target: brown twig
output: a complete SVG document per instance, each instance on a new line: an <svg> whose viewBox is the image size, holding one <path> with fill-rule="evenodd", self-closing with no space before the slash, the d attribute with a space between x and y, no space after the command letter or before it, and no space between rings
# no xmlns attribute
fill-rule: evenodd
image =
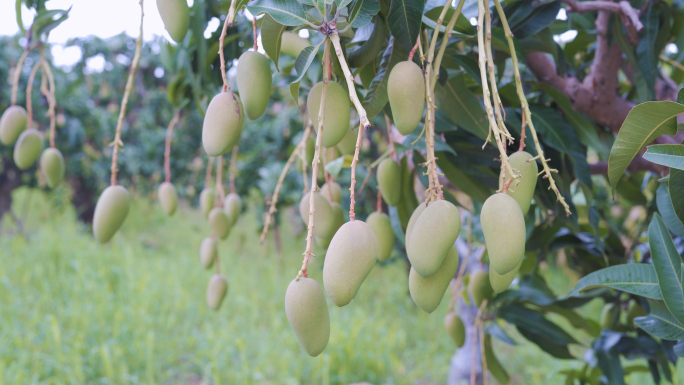
<svg viewBox="0 0 684 385"><path fill-rule="evenodd" d="M221 155L216 158L217 165L216 172L215 195L219 198L215 202L215 207L222 207L225 199L225 191L223 185L222 179L223 169L223 156Z"/></svg>
<svg viewBox="0 0 684 385"><path fill-rule="evenodd" d="M376 211L378 212L382 212L382 198L381 189L379 185L377 188L377 194Z"/></svg>
<svg viewBox="0 0 684 385"><path fill-rule="evenodd" d="M223 81L223 92L230 90L231 94L233 92L231 87L229 86L227 77L225 56L224 53L224 42L227 35L227 30L229 26L233 26L234 22L235 14L235 7L238 0L232 0L228 16L226 17L219 40L219 49L220 65L221 73Z"/></svg>
<svg viewBox="0 0 684 385"><path fill-rule="evenodd" d="M258 38L257 31L257 24L256 17L254 17L252 21L253 27L253 47L254 51L258 51L258 45L257 36Z"/></svg>
<svg viewBox="0 0 684 385"><path fill-rule="evenodd" d="M231 193L236 194L236 187L237 163L237 157L239 148L236 144L232 151L231 158L231 162L229 170L229 177L230 189Z"/></svg>
<svg viewBox="0 0 684 385"><path fill-rule="evenodd" d="M595 11L604 11L618 14L627 31L628 37L632 44L638 43L638 33L642 31L644 27L640 20L640 12L631 6L630 2L624 0L619 2L605 1L586 1L578 2L574 0L562 0L567 6L566 8L568 12L572 12L581 13Z"/></svg>
<svg viewBox="0 0 684 385"><path fill-rule="evenodd" d="M170 159L171 157L171 145L174 127L179 122L180 118L180 110L174 114L174 115L167 128L165 147L164 170L165 168L165 182L170 183L171 179Z"/></svg>
<svg viewBox="0 0 684 385"><path fill-rule="evenodd" d="M26 100L27 122L27 127L32 129L33 125L33 113L32 92L33 86L37 72L42 66L42 59L37 62L33 66L29 76L26 91Z"/></svg>
<svg viewBox="0 0 684 385"><path fill-rule="evenodd" d="M412 61L415 54L420 44L420 35L419 35L416 40L416 42L415 44L409 53L408 57L408 61Z"/></svg>
<svg viewBox="0 0 684 385"><path fill-rule="evenodd" d="M47 114L50 120L49 139L50 148L55 148L56 126L56 118L55 113L56 107L55 84L54 77L49 64L45 58L42 49L40 52L44 73L48 81L41 86L41 91L48 101L49 106Z"/></svg>
<svg viewBox="0 0 684 385"><path fill-rule="evenodd" d="M355 202L355 196L356 174L356 166L358 162L360 149L364 133L364 128L363 123L360 123L354 155L351 166L351 184L349 189L350 193L350 208L349 212L350 220L351 221L355 220L355 214L354 210Z"/></svg>
<svg viewBox="0 0 684 385"><path fill-rule="evenodd" d="M16 102L20 77L22 70L23 65L30 51L29 49L25 49L19 59L16 66L13 76L11 95L11 104L12 106L16 105Z"/></svg>
<svg viewBox="0 0 684 385"><path fill-rule="evenodd" d="M113 146L111 168L111 176L110 183L112 186L117 184L117 174L118 170L117 166L118 156L121 147L123 147L123 143L121 139L121 132L123 125L124 118L126 114L128 100L132 91L134 85L134 81L138 68L141 55L143 32L143 25L144 13L143 4L144 0L139 1L141 11L139 35L136 42L135 53L131 64L125 89L120 108L120 113L118 118L114 141L109 146Z"/></svg>

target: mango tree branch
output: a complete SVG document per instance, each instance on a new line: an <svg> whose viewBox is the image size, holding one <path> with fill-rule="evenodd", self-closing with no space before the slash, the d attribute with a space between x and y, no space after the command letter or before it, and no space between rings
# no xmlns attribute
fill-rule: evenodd
<svg viewBox="0 0 684 385"><path fill-rule="evenodd" d="M357 139L354 156L352 160L351 169L351 179L349 191L350 191L350 209L349 213L350 217L350 221L355 220L355 214L354 210L355 202L356 172L356 167L359 159L359 155L361 144L363 139L364 131L363 125L361 122L358 129ZM372 170L368 169L368 174L370 174ZM369 175L366 176L369 177Z"/></svg>
<svg viewBox="0 0 684 385"><path fill-rule="evenodd" d="M52 72L49 64L45 58L43 53L41 50L41 60L44 73L47 78L47 83L45 87L41 86L41 91L48 101L49 107L47 114L50 120L49 141L51 149L55 147L56 127L56 118L55 113L56 107L55 84L54 76Z"/></svg>
<svg viewBox="0 0 684 385"><path fill-rule="evenodd" d="M294 161L300 152L301 148L305 146L312 129L312 122L309 120L307 124L302 138L290 155L279 177L274 191L270 200L268 213L267 211L264 221L264 226L260 238L260 244L263 244L273 218L273 216L277 211L276 205L277 205L279 194L286 176Z"/></svg>
<svg viewBox="0 0 684 385"><path fill-rule="evenodd" d="M171 157L171 145L173 133L174 128L180 119L180 111L177 111L174 115L167 128L166 138L165 145L165 157L164 161L165 175L165 182L170 183L171 181L170 159Z"/></svg>
<svg viewBox="0 0 684 385"><path fill-rule="evenodd" d="M465 3L465 0L460 0L455 11L452 15L450 20L446 27L445 33L434 63L434 67L436 70L431 83L431 88L434 90L437 80L441 63L443 57L448 44L449 39L451 36L453 28L457 20L461 13L463 7Z"/></svg>
<svg viewBox="0 0 684 385"><path fill-rule="evenodd" d="M368 119L367 114L356 94L354 82L354 78L349 68L343 55L343 51L340 43L340 39L336 28L329 37L334 47L335 52L345 77L347 84L350 98L356 108L361 124L364 129L370 129L371 125L370 121Z"/></svg>
<svg viewBox="0 0 684 385"><path fill-rule="evenodd" d="M29 49L25 49L19 59L17 63L16 68L13 74L12 86L11 95L11 104L12 106L16 105L16 102L20 77L22 70L23 65L27 56L28 56L30 51Z"/></svg>
<svg viewBox="0 0 684 385"><path fill-rule="evenodd" d="M516 88L523 112L523 121L527 122L529 130L535 144L538 159L540 159L545 177L549 182L549 189L552 189L556 195L558 201L564 208L567 216L571 215L570 209L564 198L558 189L553 178L552 172L558 172L549 167L543 151L540 146L537 134L532 121L532 115L522 85L520 71L511 31L505 14L499 0L494 0L496 8L503 26L511 55L513 65ZM513 171L509 170L510 174L514 175Z"/></svg>
<svg viewBox="0 0 684 385"><path fill-rule="evenodd" d="M121 132L129 98L134 86L134 80L138 70L141 54L143 34L143 21L144 17L143 0L139 1L141 11L139 35L136 41L136 45L134 57L130 68L126 85L120 109L120 113L118 118L114 141L109 145L113 146L112 155L110 185L117 185L117 174L118 170L117 166L118 154L123 144L121 137Z"/></svg>
<svg viewBox="0 0 684 385"><path fill-rule="evenodd" d="M26 91L26 99L27 121L27 128L32 128L33 124L33 117L32 96L32 92L33 86L37 72L42 66L42 59L37 62L33 66L28 79Z"/></svg>
<svg viewBox="0 0 684 385"><path fill-rule="evenodd" d="M315 149L312 165L311 186L309 204L309 213L306 244L306 248L301 268L297 275L296 280L303 276L308 278L307 268L310 257L315 255L312 254L315 206L315 195L318 191L317 180L319 166L321 162L320 160L324 125L325 110L328 86L331 71L330 70L331 57L330 50L330 40L326 39L324 46L323 63L323 86L318 116L318 124Z"/></svg>
<svg viewBox="0 0 684 385"><path fill-rule="evenodd" d="M226 65L224 51L224 42L227 35L227 30L229 26L233 27L236 14L236 5L239 0L232 0L229 12L224 22L221 34L219 38L219 49L220 65L221 73L223 81L223 92L230 90L231 94L233 92L231 87L229 86L227 76L226 69ZM255 36L255 45L256 43L256 34Z"/></svg>

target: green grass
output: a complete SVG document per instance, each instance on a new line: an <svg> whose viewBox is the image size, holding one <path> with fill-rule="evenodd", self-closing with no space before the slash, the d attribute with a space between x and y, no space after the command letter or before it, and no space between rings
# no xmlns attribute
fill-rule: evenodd
<svg viewBox="0 0 684 385"><path fill-rule="evenodd" d="M342 384L365 381L375 384L444 384L454 346L442 328L449 296L431 316L416 308L408 295L406 266L402 261L375 267L352 304L340 309L330 303L331 335L328 347L318 358L311 358L302 351L286 319L283 302L285 289L300 267L304 241L302 235L293 236L291 226L282 227L283 257L278 259L271 241L259 246L256 216L245 214L227 241L220 243L222 271L229 279L229 294L218 312L211 311L205 303L206 285L213 272L204 270L199 263L198 246L210 229L197 210L183 207L170 219L152 202L137 198L122 231L107 245L98 245L87 227L77 222L72 207L54 208L55 198L33 191L24 236L7 234L15 230L9 217L4 219L0 241L0 384ZM553 374L564 368L580 366L579 362L554 360L516 335L522 345L512 348L496 342L495 348L517 384L563 384L562 377ZM25 190L15 192L15 211L20 211L28 195ZM320 258L310 266L310 276L320 281L322 262ZM572 286L570 280L557 273L562 286Z"/></svg>

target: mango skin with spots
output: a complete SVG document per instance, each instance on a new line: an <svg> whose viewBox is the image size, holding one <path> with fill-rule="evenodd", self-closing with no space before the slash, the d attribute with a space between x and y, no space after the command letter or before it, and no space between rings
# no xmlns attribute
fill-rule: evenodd
<svg viewBox="0 0 684 385"><path fill-rule="evenodd" d="M372 228L366 222L355 220L346 223L336 232L327 251L323 268L323 281L325 289L334 304L339 307L347 305L354 298L362 284L374 266L378 257L378 251L379 247L377 238Z"/></svg>
<svg viewBox="0 0 684 385"><path fill-rule="evenodd" d="M436 200L427 206L413 226L407 251L410 264L421 277L428 277L435 273L441 266L448 252L454 244L459 235L461 224L460 214L456 206L446 200Z"/></svg>
<svg viewBox="0 0 684 385"><path fill-rule="evenodd" d="M438 307L452 279L457 272L459 263L459 256L456 247L452 246L439 269L432 275L426 278L421 277L412 267L409 274L409 290L414 303L426 312L431 313Z"/></svg>
<svg viewBox="0 0 684 385"><path fill-rule="evenodd" d="M513 180L508 190L508 194L517 201L524 216L528 213L534 193L537 181L538 166L532 155L524 151L519 151L509 156L509 162L514 171L520 173L521 177L519 181ZM510 174L506 171L506 179L510 178Z"/></svg>
<svg viewBox="0 0 684 385"><path fill-rule="evenodd" d="M330 321L326 298L319 283L312 278L302 277L290 282L286 291L285 298L285 310L288 321L301 345L309 356L316 357L324 350L328 343L330 334Z"/></svg>
<svg viewBox="0 0 684 385"><path fill-rule="evenodd" d="M521 209L516 200L507 194L498 193L489 197L485 202L481 210L480 220L490 262L490 266L500 275L506 274L520 264L524 257L526 237L525 222Z"/></svg>
<svg viewBox="0 0 684 385"><path fill-rule="evenodd" d="M378 166L377 175L377 179L381 192L383 198L388 205L393 206L397 206L401 201L401 168L397 162L389 158L382 161Z"/></svg>
<svg viewBox="0 0 684 385"><path fill-rule="evenodd" d="M23 107L14 105L16 106L11 106L5 110L0 118L0 142L7 146L13 145L17 140L22 132L24 132L27 128L27 112Z"/></svg>
<svg viewBox="0 0 684 385"><path fill-rule="evenodd" d="M165 28L173 40L178 43L184 39L189 29L189 8L186 0L157 0L156 3Z"/></svg>
<svg viewBox="0 0 684 385"><path fill-rule="evenodd" d="M380 212L373 212L368 217L366 221L367 223L374 231L378 240L379 249L378 254L378 260L381 262L385 262L390 258L395 242L395 235L391 225L390 219L388 215Z"/></svg>
<svg viewBox="0 0 684 385"><path fill-rule="evenodd" d="M43 152L40 158L40 168L45 178L46 182L49 187L54 189L56 187L63 181L65 174L65 166L64 159L61 152L55 148L46 148Z"/></svg>
<svg viewBox="0 0 684 385"><path fill-rule="evenodd" d="M31 167L39 158L43 150L43 135L37 129L27 129L20 134L15 144L13 155L15 165L21 170L25 170Z"/></svg>
<svg viewBox="0 0 684 385"><path fill-rule="evenodd" d="M209 156L219 156L231 150L238 142L242 134L243 118L243 108L239 97L231 92L221 92L212 99L206 111L202 131L202 142L205 150Z"/></svg>
<svg viewBox="0 0 684 385"><path fill-rule="evenodd" d="M404 61L396 64L391 71L388 81L388 93L389 101L396 128L403 135L407 135L414 131L419 124L424 112L425 104L425 84L424 75L420 67L412 61Z"/></svg>
<svg viewBox="0 0 684 385"><path fill-rule="evenodd" d="M351 112L349 96L343 87L339 84L329 80L327 90L325 112L323 130L322 145L327 148L333 147L340 143L347 133L349 127L350 113ZM307 98L307 111L316 129L318 128L321 98L323 89L323 82L319 82L312 87Z"/></svg>
<svg viewBox="0 0 684 385"><path fill-rule="evenodd" d="M131 198L127 190L123 186L115 185L106 188L100 196L96 205L93 220L93 233L96 239L101 243L107 243L116 233L119 230L126 218L130 209Z"/></svg>

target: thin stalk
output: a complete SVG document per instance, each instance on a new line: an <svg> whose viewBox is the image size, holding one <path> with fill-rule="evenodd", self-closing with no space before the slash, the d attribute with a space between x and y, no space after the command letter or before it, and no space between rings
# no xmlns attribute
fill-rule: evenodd
<svg viewBox="0 0 684 385"><path fill-rule="evenodd" d="M230 6L229 13L226 18L224 22L221 34L219 38L219 49L220 65L221 73L223 81L223 92L230 90L231 94L233 92L231 87L229 86L227 77L226 68L226 64L224 52L224 42L227 35L227 30L229 26L233 27L234 23L236 14L236 5L239 0L232 0Z"/></svg>
<svg viewBox="0 0 684 385"><path fill-rule="evenodd" d="M205 176L204 188L209 188L211 183L211 176L213 165L213 157L210 156L208 160Z"/></svg>
<svg viewBox="0 0 684 385"><path fill-rule="evenodd" d="M350 196L350 208L349 213L350 217L350 221L355 221L355 214L354 210L355 202L356 171L356 166L358 162L360 149L363 138L364 132L363 124L360 123L354 155L351 166L351 171ZM367 179L371 172L369 168Z"/></svg>
<svg viewBox="0 0 684 385"><path fill-rule="evenodd" d="M438 70L440 68L441 62L448 44L449 39L451 36L453 28L461 12L465 2L465 0L460 0L455 11L452 15L450 20L446 27L444 36L435 60L434 61L434 68ZM434 76L432 80L431 85L433 90L435 86L437 81L437 76Z"/></svg>
<svg viewBox="0 0 684 385"><path fill-rule="evenodd" d="M49 139L50 148L55 148L56 126L56 118L55 113L56 107L55 84L54 76L52 72L49 64L45 58L43 53L41 50L41 60L44 73L47 79L47 83L45 86L41 86L41 91L48 101L49 107L47 114L50 120Z"/></svg>
<svg viewBox="0 0 684 385"><path fill-rule="evenodd" d="M229 174L230 192L234 194L236 193L236 186L237 164L237 158L239 147L236 145L233 149L231 155L231 162L229 170Z"/></svg>
<svg viewBox="0 0 684 385"><path fill-rule="evenodd" d="M558 189L553 178L552 173L558 171L549 167L545 156L539 142L538 137L531 118L532 116L529 106L522 87L521 79L518 61L515 52L514 44L512 39L513 35L499 0L494 0L496 8L503 26L506 38L509 48L514 69L514 73L517 93L520 101L523 112L523 122L527 122L531 134L535 144L535 148L542 165L544 174L550 185L549 189L553 190L557 197L557 201L561 203L565 210L567 216L571 215L570 209L564 198Z"/></svg>
<svg viewBox="0 0 684 385"><path fill-rule="evenodd" d="M253 27L253 49L254 51L258 51L258 43L257 36L258 38L257 27L257 20L255 16L252 21Z"/></svg>
<svg viewBox="0 0 684 385"><path fill-rule="evenodd" d="M144 13L143 4L144 0L139 1L141 11L139 35L136 44L135 54L130 68L126 85L120 109L120 113L118 118L114 141L109 146L113 146L111 168L111 174L110 185L117 185L117 174L118 170L117 166L118 154L123 144L121 137L121 132L129 98L134 86L134 80L138 70L141 54L143 34L143 25Z"/></svg>
<svg viewBox="0 0 684 385"><path fill-rule="evenodd" d="M396 150L394 142L392 135L392 128L390 120L388 115L385 114L385 119L387 130L388 139L390 152L390 155L392 159L396 159Z"/></svg>
<svg viewBox="0 0 684 385"><path fill-rule="evenodd" d="M20 77L22 68L26 58L29 54L30 50L29 49L25 49L19 59L15 70L13 76L11 95L11 104L12 106L16 105L16 102Z"/></svg>
<svg viewBox="0 0 684 385"><path fill-rule="evenodd" d="M328 37L334 46L335 52L345 77L347 84L350 98L356 108L358 116L359 116L361 125L364 129L370 129L371 124L367 117L367 114L356 94L354 83L354 78L344 58L339 36L337 30L333 30L335 31Z"/></svg>
<svg viewBox="0 0 684 385"><path fill-rule="evenodd" d="M484 332L484 328L481 322L479 328L480 351L483 375L483 385L488 385L488 368L487 364L485 351Z"/></svg>
<svg viewBox="0 0 684 385"><path fill-rule="evenodd" d="M37 62L33 66L29 76L26 91L26 100L27 122L27 128L33 128L33 115L32 92L33 86L37 72L42 66L42 59Z"/></svg>
<svg viewBox="0 0 684 385"><path fill-rule="evenodd" d="M223 171L223 155L216 157L217 166L216 171L215 195L219 198L215 200L215 207L222 207L225 199L225 191L223 185L222 179Z"/></svg>
<svg viewBox="0 0 684 385"><path fill-rule="evenodd" d="M330 49L330 40L326 39L324 47L323 62L324 78L318 117L318 125L314 156L312 164L311 189L309 203L309 216L306 243L306 248L301 268L297 275L296 280L303 276L308 278L307 268L310 257L315 256L312 252L313 242L314 219L315 207L315 195L318 190L317 182L318 168L319 168L322 143L322 135L324 127L325 109L329 79L331 74L330 67L331 58Z"/></svg>
<svg viewBox="0 0 684 385"><path fill-rule="evenodd" d="M167 128L166 138L165 145L165 157L164 161L165 177L165 182L170 183L171 181L171 171L170 167L171 149L171 145L173 133L174 128L180 119L180 111L177 111L174 115Z"/></svg>

